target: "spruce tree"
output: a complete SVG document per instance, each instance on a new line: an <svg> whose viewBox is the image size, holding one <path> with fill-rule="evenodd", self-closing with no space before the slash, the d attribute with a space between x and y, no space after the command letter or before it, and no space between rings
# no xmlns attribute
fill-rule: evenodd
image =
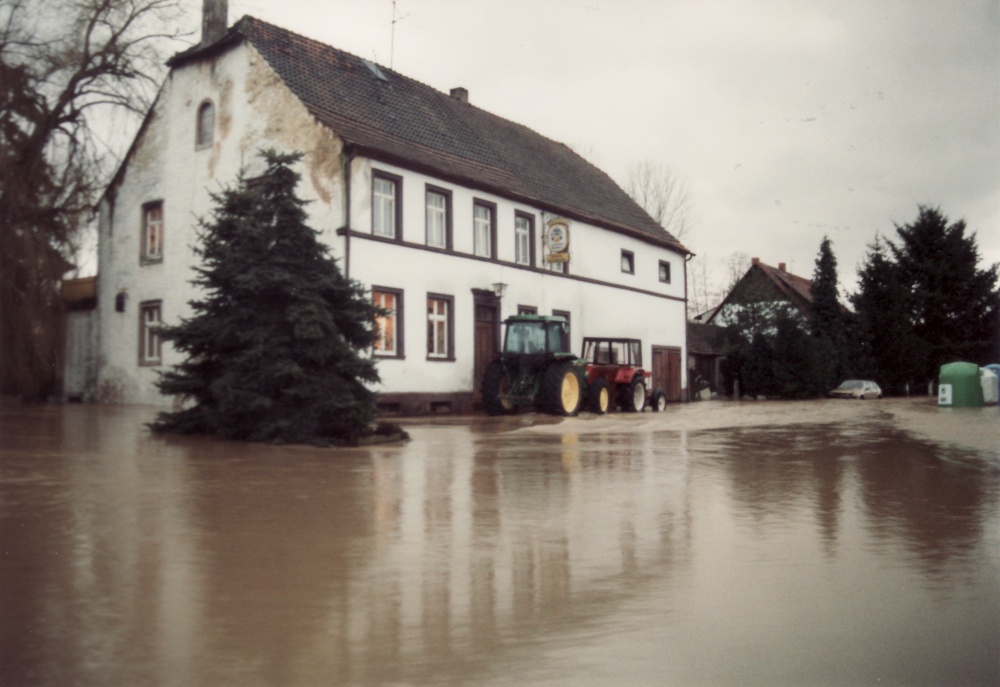
<svg viewBox="0 0 1000 687"><path fill-rule="evenodd" d="M904 288L911 292L909 318L913 332L929 353L918 373L925 380L935 378L941 364L959 359L986 364L995 347L1000 296L997 288L998 264L982 270L978 266L980 258L974 233L966 237L966 225L963 219L950 225L948 218L937 209L919 205L918 217L913 223L896 227L899 243L889 243Z"/></svg>
<svg viewBox="0 0 1000 687"><path fill-rule="evenodd" d="M927 366L928 352L926 344L915 335L911 316L913 295L904 282L899 266L893 261L886 241L877 238L870 246L858 273L859 291L850 297L857 316L858 343L854 360L860 376L876 380L887 393L904 393L911 382L921 379L922 372Z"/></svg>
<svg viewBox="0 0 1000 687"><path fill-rule="evenodd" d="M815 358L818 368L812 372L819 379L820 391L834 387L845 377L849 375L847 361L848 341L846 335L846 318L839 299L837 264L828 236L823 238L815 265L811 289L812 300L810 306L811 331L818 354Z"/></svg>
<svg viewBox="0 0 1000 687"><path fill-rule="evenodd" d="M266 173L248 183L242 173L237 186L213 195L214 208L211 222L201 222L200 243L194 250L203 260L192 281L204 296L189 303L194 316L161 330L161 337L187 356L183 362L161 375L158 385L161 393L183 397L190 405L181 411L161 414L151 427L158 432L213 435L231 439L278 443L352 443L370 432L375 415L374 393L364 385L380 380L372 359L364 353L375 341L372 324L377 311L361 286L345 278L314 230L306 225L305 203L294 194L300 176L291 167L303 156L265 151Z"/></svg>

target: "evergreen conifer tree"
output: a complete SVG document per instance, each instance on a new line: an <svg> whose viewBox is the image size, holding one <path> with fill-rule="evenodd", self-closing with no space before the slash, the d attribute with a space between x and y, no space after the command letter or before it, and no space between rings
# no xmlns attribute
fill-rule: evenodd
<svg viewBox="0 0 1000 687"><path fill-rule="evenodd" d="M938 209L920 206L917 219L910 224L896 227L899 243L889 243L904 288L911 293L909 319L913 332L922 342L928 353L922 368L916 372L925 380L935 378L941 364L960 359L985 364L994 350L997 331L997 318L1000 313L1000 293L997 288L998 264L984 270L977 267L980 258L974 233L967 237L964 219L952 224Z"/></svg>
<svg viewBox="0 0 1000 687"><path fill-rule="evenodd" d="M837 263L828 237L824 237L816 260L811 289L812 300L810 305L811 331L815 341L817 369L813 370L811 376L815 376L819 381L820 394L825 389L833 388L840 380L849 375L847 357L848 340L846 336L846 317L839 300Z"/></svg>
<svg viewBox="0 0 1000 687"><path fill-rule="evenodd" d="M202 288L203 297L189 302L194 316L161 330L162 338L187 355L183 362L162 375L157 385L162 393L184 397L191 406L176 412L162 413L151 427L157 432L193 433L260 442L327 444L333 442L353 443L370 432L375 415L374 393L364 385L379 380L373 360L363 353L375 341L372 324L377 311L361 286L345 278L313 229L306 225L305 203L294 194L300 176L291 167L302 155L265 151L266 173L249 184L241 175L238 185L213 195L216 206L211 223L201 222L201 245L194 250L203 260L192 283Z"/></svg>
<svg viewBox="0 0 1000 687"><path fill-rule="evenodd" d="M926 344L914 334L910 313L912 309L910 302L913 296L903 281L900 268L892 259L886 242L878 237L870 246L858 273L859 291L850 297L857 316L858 344L855 361L860 376L876 380L887 393L904 393L909 383L920 378L921 371L926 368L928 355Z"/></svg>

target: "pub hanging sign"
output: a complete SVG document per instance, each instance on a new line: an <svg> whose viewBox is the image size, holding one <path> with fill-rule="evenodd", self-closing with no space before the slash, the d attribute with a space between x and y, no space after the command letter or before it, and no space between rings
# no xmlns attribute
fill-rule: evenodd
<svg viewBox="0 0 1000 687"><path fill-rule="evenodd" d="M563 263L569 261L569 255L568 251L569 243L569 224L567 220L560 218L553 218L546 223L545 245L546 249L545 261L549 263Z"/></svg>

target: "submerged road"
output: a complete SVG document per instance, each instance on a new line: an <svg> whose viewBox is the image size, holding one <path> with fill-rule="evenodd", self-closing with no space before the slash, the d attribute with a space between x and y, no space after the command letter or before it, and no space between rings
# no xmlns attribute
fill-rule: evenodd
<svg viewBox="0 0 1000 687"><path fill-rule="evenodd" d="M0 407L0 685L241 685L896 685L990 685L1000 677L1000 410L940 409L924 398L863 401L704 403L669 407L667 412L559 419L531 414L499 419L482 416L403 420L413 441L346 451L153 437L144 427L156 409L113 406Z"/></svg>

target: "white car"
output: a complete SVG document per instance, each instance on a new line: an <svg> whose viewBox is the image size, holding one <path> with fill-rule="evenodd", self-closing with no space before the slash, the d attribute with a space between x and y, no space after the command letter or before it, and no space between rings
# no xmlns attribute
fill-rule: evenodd
<svg viewBox="0 0 1000 687"><path fill-rule="evenodd" d="M876 382L868 380L846 380L838 387L830 392L830 396L834 398L843 398L864 399L873 398L877 399L882 397L882 391Z"/></svg>

